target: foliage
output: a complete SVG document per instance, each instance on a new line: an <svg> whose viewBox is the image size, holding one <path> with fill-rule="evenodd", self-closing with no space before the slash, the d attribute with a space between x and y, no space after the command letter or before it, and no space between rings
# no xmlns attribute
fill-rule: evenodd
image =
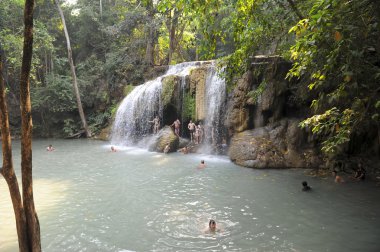
<svg viewBox="0 0 380 252"><path fill-rule="evenodd" d="M72 91L72 86L71 79L64 76L48 75L47 78L49 85L41 87L35 87L31 89L31 93L32 107L36 110L44 111L48 111L53 114L57 113L70 112L76 109L76 105Z"/></svg>
<svg viewBox="0 0 380 252"><path fill-rule="evenodd" d="M205 6L199 7L201 15L202 25L202 33L205 41L202 44L201 51L206 52L203 57L210 58L224 56L219 64L226 66L223 72L229 86L234 85L236 77L241 75L250 68L251 61L250 57L256 54L277 54L284 55L288 50L293 37L287 34L288 30L297 20L297 16L286 0L242 0L232 1L226 0L222 1L214 0L210 5L216 7L208 8ZM297 7L307 8L310 1L305 1L302 5ZM232 43L232 47L220 47L221 43L227 45ZM225 50L224 55L218 49Z"/></svg>
<svg viewBox="0 0 380 252"><path fill-rule="evenodd" d="M183 115L181 116L187 120L193 119L196 117L195 102L196 102L195 97L194 97L189 93L185 93L184 97L183 106Z"/></svg>
<svg viewBox="0 0 380 252"><path fill-rule="evenodd" d="M99 133L108 123L111 117L111 109L108 110L102 113L94 113L89 115L89 123L91 132L95 133Z"/></svg>
<svg viewBox="0 0 380 252"><path fill-rule="evenodd" d="M316 115L304 121L301 125L312 127L314 133L321 135L324 140L322 150L331 153L335 153L341 149L337 148L351 140L354 133L359 135L378 126L378 119L379 109L375 104L379 100L380 82L380 49L378 42L380 37L379 28L379 2L367 0L363 1L342 1L332 0L324 1L320 0L315 2L306 19L302 20L289 31L297 34L296 43L291 49L292 58L295 62L288 76L299 78L303 76L308 76L304 84L308 86L311 95L319 94L312 102L311 106Z"/></svg>
<svg viewBox="0 0 380 252"><path fill-rule="evenodd" d="M257 103L259 98L260 98L261 95L264 91L267 85L267 81L264 79L255 90L250 91L247 95L248 97L252 98L253 102L253 103Z"/></svg>
<svg viewBox="0 0 380 252"><path fill-rule="evenodd" d="M68 136L72 135L79 130L78 124L72 119L68 118L70 119L66 119L62 122L64 122L63 132Z"/></svg>
<svg viewBox="0 0 380 252"><path fill-rule="evenodd" d="M331 109L320 115L315 115L301 122L300 126L304 128L311 128L312 133L320 136L325 139L323 143L322 151L333 154L340 150L341 146L349 141L351 137L352 128L355 123L357 116L353 110L347 109L342 112L335 107Z"/></svg>
<svg viewBox="0 0 380 252"><path fill-rule="evenodd" d="M124 86L123 95L126 96L132 92L134 90L135 86L130 85L126 85Z"/></svg>

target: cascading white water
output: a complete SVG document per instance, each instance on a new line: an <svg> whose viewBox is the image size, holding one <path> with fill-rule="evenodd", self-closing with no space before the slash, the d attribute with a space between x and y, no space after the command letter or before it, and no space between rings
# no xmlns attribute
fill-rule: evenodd
<svg viewBox="0 0 380 252"><path fill-rule="evenodd" d="M181 94L184 96L186 85L186 78L192 69L202 65L205 62L186 62L176 65L170 66L167 72L163 75L153 80L136 87L122 102L117 111L111 137L111 143L118 145L132 145L151 133L152 125L150 122L155 116L159 116L161 123L164 116L161 99L162 83L163 78L170 75L181 76ZM223 115L225 100L225 81L218 76L214 63L210 65L208 61L208 72L205 87L205 107L204 109L206 117L204 122L206 130L212 130L206 133L209 137L205 143L211 143L215 144L221 142L222 126ZM183 104L178 104L181 112L183 110Z"/></svg>
<svg viewBox="0 0 380 252"><path fill-rule="evenodd" d="M204 129L205 128L206 143L210 144L214 146L222 143L224 137L224 128L223 123L225 110L226 98L226 84L224 79L220 77L217 71L215 66L209 68L207 77L206 81L205 100L205 115L206 113Z"/></svg>
<svg viewBox="0 0 380 252"><path fill-rule="evenodd" d="M135 87L133 91L123 100L116 114L112 132L112 143L119 145L130 145L149 133L152 124L148 121L153 119L155 115L160 115L160 105L161 89L162 87L161 82L162 76L154 80L149 81L142 85Z"/></svg>

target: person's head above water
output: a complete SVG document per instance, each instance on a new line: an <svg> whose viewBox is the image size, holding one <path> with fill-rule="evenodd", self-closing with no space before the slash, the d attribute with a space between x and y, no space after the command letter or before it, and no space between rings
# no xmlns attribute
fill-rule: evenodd
<svg viewBox="0 0 380 252"><path fill-rule="evenodd" d="M201 164L204 164L204 160L201 160Z"/></svg>
<svg viewBox="0 0 380 252"><path fill-rule="evenodd" d="M215 220L211 219L210 218L209 224L209 228L211 231L215 231L216 229L216 224Z"/></svg>
<svg viewBox="0 0 380 252"><path fill-rule="evenodd" d="M303 191L307 191L311 190L311 189L310 185L309 187L307 181L303 181L302 184L303 188L302 189Z"/></svg>

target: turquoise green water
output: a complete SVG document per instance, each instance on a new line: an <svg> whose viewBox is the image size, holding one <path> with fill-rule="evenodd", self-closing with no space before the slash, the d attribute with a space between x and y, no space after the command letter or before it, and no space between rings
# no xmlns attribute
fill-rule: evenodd
<svg viewBox="0 0 380 252"><path fill-rule="evenodd" d="M380 251L380 189L371 182L336 184L331 180L307 177L302 170L254 170L235 166L227 158L194 154L183 155L175 153L166 155L135 148L125 148L112 153L108 143L88 140L35 140L33 144L33 158L35 201L40 220L43 251L335 251ZM5 180L0 178L0 251L17 251L17 241L14 221ZM222 231L215 234L204 233L210 218L215 219ZM19 142L14 142L14 164L19 175ZM301 183L305 179L314 189L310 192L301 192ZM206 161L206 169L196 169L201 159ZM57 149L53 152L46 152L45 147L51 143Z"/></svg>

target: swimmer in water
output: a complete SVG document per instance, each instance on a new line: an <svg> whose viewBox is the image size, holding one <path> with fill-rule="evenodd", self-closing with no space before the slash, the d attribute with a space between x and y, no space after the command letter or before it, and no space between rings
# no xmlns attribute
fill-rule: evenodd
<svg viewBox="0 0 380 252"><path fill-rule="evenodd" d="M45 149L48 151L54 151L55 149L51 144Z"/></svg>
<svg viewBox="0 0 380 252"><path fill-rule="evenodd" d="M198 169L202 169L206 167L205 162L204 160L201 160L201 162L198 167Z"/></svg>
<svg viewBox="0 0 380 252"><path fill-rule="evenodd" d="M311 189L311 187L307 185L309 184L305 181L303 181L302 183L303 189L302 187L302 191L310 191Z"/></svg>
<svg viewBox="0 0 380 252"><path fill-rule="evenodd" d="M221 232L221 229L219 228L217 228L216 223L216 221L212 219L210 219L208 229L204 232L208 233L212 233Z"/></svg>

